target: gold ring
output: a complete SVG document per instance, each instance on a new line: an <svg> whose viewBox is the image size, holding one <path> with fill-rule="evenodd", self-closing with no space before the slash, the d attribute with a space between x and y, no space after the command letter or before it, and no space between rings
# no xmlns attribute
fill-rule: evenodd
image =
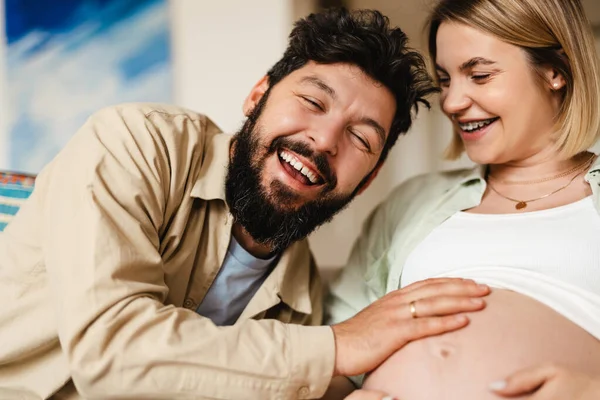
<svg viewBox="0 0 600 400"><path fill-rule="evenodd" d="M409 308L412 318L418 318L416 308L416 304L415 306L416 301L411 301L409 304Z"/></svg>

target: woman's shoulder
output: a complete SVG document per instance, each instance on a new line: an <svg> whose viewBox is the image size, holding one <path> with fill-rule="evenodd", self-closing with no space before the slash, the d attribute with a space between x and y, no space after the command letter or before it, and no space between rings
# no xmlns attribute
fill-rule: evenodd
<svg viewBox="0 0 600 400"><path fill-rule="evenodd" d="M421 202L427 199L435 199L450 190L472 179L476 179L480 177L479 167L477 167L459 169L421 174L413 177L396 186L387 199L386 203L394 203Z"/></svg>
<svg viewBox="0 0 600 400"><path fill-rule="evenodd" d="M467 169L460 169L422 174L413 177L396 186L392 191L371 213L365 224L365 228L374 241L388 244L395 232L401 227L410 226L438 205L440 200L448 191L463 185L472 180L481 180L481 173L479 167Z"/></svg>

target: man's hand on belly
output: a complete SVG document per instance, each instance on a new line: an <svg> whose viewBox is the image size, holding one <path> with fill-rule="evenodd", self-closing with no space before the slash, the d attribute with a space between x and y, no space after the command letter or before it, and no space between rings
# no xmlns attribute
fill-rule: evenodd
<svg viewBox="0 0 600 400"><path fill-rule="evenodd" d="M334 375L354 376L371 371L387 358L410 341L459 329L468 324L468 318L460 313L477 311L485 308L485 301L480 298L490 293L490 289L485 285L479 285L472 281L456 278L436 278L414 283L402 289L391 292L364 309L352 318L332 326L336 343L336 362Z"/></svg>
<svg viewBox="0 0 600 400"><path fill-rule="evenodd" d="M490 385L490 389L502 397L510 398L530 394L529 400L596 400L600 399L600 377L594 378L582 373L559 366L553 365L543 365L521 370L504 380L495 382Z"/></svg>

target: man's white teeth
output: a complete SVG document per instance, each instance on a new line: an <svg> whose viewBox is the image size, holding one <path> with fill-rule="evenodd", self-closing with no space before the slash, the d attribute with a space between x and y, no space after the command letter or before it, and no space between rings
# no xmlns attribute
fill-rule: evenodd
<svg viewBox="0 0 600 400"><path fill-rule="evenodd" d="M318 177L308 168L294 156L284 151L279 153L280 157L303 175L308 178L309 181L314 184L318 182Z"/></svg>
<svg viewBox="0 0 600 400"><path fill-rule="evenodd" d="M467 132L482 128L483 127L488 125L495 121L495 117L494 118L485 120L466 123L460 123L459 125L462 130Z"/></svg>

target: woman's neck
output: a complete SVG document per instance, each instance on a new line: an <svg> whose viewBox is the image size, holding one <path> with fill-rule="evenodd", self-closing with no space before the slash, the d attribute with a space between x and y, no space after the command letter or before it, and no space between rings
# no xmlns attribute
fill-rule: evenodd
<svg viewBox="0 0 600 400"><path fill-rule="evenodd" d="M493 164L489 166L488 174L495 180L502 181L526 181L544 178L559 174L584 163L589 160L592 154L587 152L583 152L568 159L560 159L556 154L540 153L534 155L526 159L517 161L513 161L503 164Z"/></svg>

